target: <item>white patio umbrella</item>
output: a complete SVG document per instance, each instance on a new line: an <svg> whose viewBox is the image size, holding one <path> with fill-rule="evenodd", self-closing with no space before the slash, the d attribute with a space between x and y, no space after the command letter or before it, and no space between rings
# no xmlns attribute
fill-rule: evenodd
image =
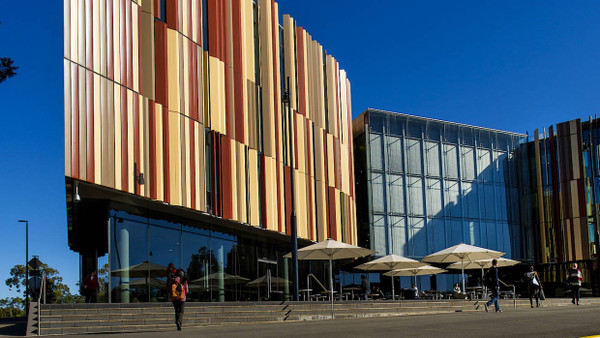
<svg viewBox="0 0 600 338"><path fill-rule="evenodd" d="M329 260L329 268L332 319L334 317L333 308L333 282L332 261L335 260L364 257L376 253L375 251L336 241L332 239L327 239L327 240L308 246L298 250L298 260ZM284 255L287 258L291 257L291 253Z"/></svg>
<svg viewBox="0 0 600 338"><path fill-rule="evenodd" d="M482 279L484 275L484 268L491 268L493 259L484 259L482 260L472 261L465 264L463 268L466 270L473 269L481 269ZM498 263L498 267L504 267L513 266L521 262L515 260L504 258L496 258ZM460 262L456 262L449 265L446 269L461 269L461 265Z"/></svg>
<svg viewBox="0 0 600 338"><path fill-rule="evenodd" d="M477 260L498 258L504 255L505 253L470 245L462 243L459 244L429 255L423 258L423 261L435 263L450 263L461 262L462 284L462 291L465 292L464 266L464 262L476 261Z"/></svg>
<svg viewBox="0 0 600 338"><path fill-rule="evenodd" d="M427 265L428 264L422 262L401 256L393 254L381 257L369 262L360 265L354 268L361 270L370 271L390 271L399 269L416 268ZM395 299L394 276L390 276L392 279L392 299Z"/></svg>
<svg viewBox="0 0 600 338"><path fill-rule="evenodd" d="M429 265L426 265L414 268L400 269L393 270L383 274L390 277L399 276L413 276L416 284L416 276L425 275L430 275L442 273L447 272L446 270Z"/></svg>
<svg viewBox="0 0 600 338"><path fill-rule="evenodd" d="M241 276L233 275L224 272L222 273L217 272L210 274L200 278L192 280L189 284L196 284L213 285L218 283L222 279L225 284L236 284L234 283L249 281L249 279Z"/></svg>

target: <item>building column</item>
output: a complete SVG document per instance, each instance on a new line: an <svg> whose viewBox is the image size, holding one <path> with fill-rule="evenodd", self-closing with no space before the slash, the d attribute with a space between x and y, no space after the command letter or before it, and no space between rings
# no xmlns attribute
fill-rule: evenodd
<svg viewBox="0 0 600 338"><path fill-rule="evenodd" d="M219 244L217 251L217 262L218 266L217 279L217 300L220 302L224 302L225 300L224 274L224 248L222 244Z"/></svg>
<svg viewBox="0 0 600 338"><path fill-rule="evenodd" d="M126 226L124 226L119 230L118 239L118 245L120 257L120 261L121 265L120 267L121 273L120 280L121 303L130 303L129 276L130 261L129 256L129 232Z"/></svg>

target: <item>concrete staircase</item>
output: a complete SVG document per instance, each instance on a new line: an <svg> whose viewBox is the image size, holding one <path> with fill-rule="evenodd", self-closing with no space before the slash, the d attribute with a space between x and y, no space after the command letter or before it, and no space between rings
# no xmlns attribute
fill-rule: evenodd
<svg viewBox="0 0 600 338"><path fill-rule="evenodd" d="M134 304L58 304L41 306L40 331L41 335L113 332L129 332L174 330L174 311L170 303L138 303ZM331 319L330 303L324 302L246 302L244 303L186 303L183 327L214 325L228 325L248 323ZM334 306L335 318L358 318L458 312L475 311L474 301L456 300L405 300L401 301L356 301L336 302ZM552 306L571 305L569 299L548 299L543 306ZM501 305L505 311L514 308L514 300L501 300ZM521 308L529 307L529 300L519 299L516 305ZM582 303L600 303L600 298L585 298ZM479 311L483 311L483 302L479 301L481 305Z"/></svg>

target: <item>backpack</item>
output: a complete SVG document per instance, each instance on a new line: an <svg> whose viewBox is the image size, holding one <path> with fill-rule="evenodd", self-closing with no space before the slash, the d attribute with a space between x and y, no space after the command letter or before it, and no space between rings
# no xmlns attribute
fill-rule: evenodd
<svg viewBox="0 0 600 338"><path fill-rule="evenodd" d="M179 278L175 278L172 282L171 287L171 300L172 302L179 301L184 301L185 297L185 294L183 286L180 279Z"/></svg>
<svg viewBox="0 0 600 338"><path fill-rule="evenodd" d="M526 276L528 279L530 286L534 287L538 287L540 286L534 272L528 272L527 271Z"/></svg>
<svg viewBox="0 0 600 338"><path fill-rule="evenodd" d="M492 269L490 269L485 273L484 278L484 283L488 288L496 286L495 283L495 277L493 272Z"/></svg>

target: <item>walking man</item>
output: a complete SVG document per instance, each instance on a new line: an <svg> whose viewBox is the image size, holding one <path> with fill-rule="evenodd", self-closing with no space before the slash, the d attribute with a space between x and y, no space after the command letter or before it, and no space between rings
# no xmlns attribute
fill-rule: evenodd
<svg viewBox="0 0 600 338"><path fill-rule="evenodd" d="M492 259L492 267L488 271L485 277L485 279L487 286L492 292L491 299L490 301L484 304L486 312L489 312L489 308L493 303L495 306L495 312L502 312L499 305L499 288L498 267L498 263L497 259Z"/></svg>
<svg viewBox="0 0 600 338"><path fill-rule="evenodd" d="M580 295L580 290L582 283L582 272L578 268L577 263L573 263L571 268L568 273L568 280L571 287L572 293L572 303L578 305L579 305Z"/></svg>

